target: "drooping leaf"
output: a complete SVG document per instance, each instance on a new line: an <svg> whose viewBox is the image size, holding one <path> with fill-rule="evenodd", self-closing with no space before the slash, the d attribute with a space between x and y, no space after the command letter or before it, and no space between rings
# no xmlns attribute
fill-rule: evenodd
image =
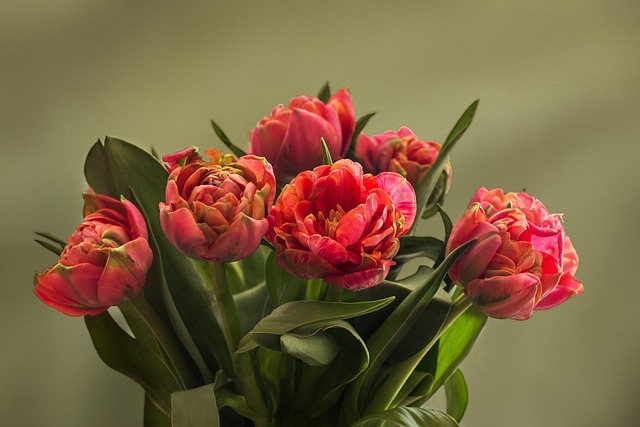
<svg viewBox="0 0 640 427"><path fill-rule="evenodd" d="M170 394L181 389L169 366L154 352L130 336L120 328L107 311L94 317L85 316L85 323L95 348L102 361L113 369L124 374L142 386L148 397L158 409L167 414L170 413Z"/></svg>
<svg viewBox="0 0 640 427"><path fill-rule="evenodd" d="M468 401L468 392L466 382L462 373L459 369L457 369L445 382L445 387L447 402L447 413L458 422L460 422L465 412Z"/></svg>
<svg viewBox="0 0 640 427"><path fill-rule="evenodd" d="M243 150L231 142L230 140L221 128L211 119L211 123L215 133L220 139L226 147L230 149L235 156L239 158L248 154Z"/></svg>
<svg viewBox="0 0 640 427"><path fill-rule="evenodd" d="M285 334L280 337L280 344L282 351L300 360L310 366L327 365L333 361L339 352L339 348L332 334L324 331L317 331L313 334L289 333Z"/></svg>
<svg viewBox="0 0 640 427"><path fill-rule="evenodd" d="M468 128L473 120L479 101L475 100L465 111L455 125L442 146L436 159L427 172L415 188L418 212L422 212L434 190L440 177L449 155L456 143Z"/></svg>
<svg viewBox="0 0 640 427"><path fill-rule="evenodd" d="M197 388L172 393L171 398L171 427L199 427L203 426L212 427L218 427L220 423L214 390L214 384L211 383Z"/></svg>
<svg viewBox="0 0 640 427"><path fill-rule="evenodd" d="M368 416L361 419L352 425L352 427L396 427L400 426L405 427L457 427L458 423L448 415L437 410L407 407L398 407L393 409Z"/></svg>
<svg viewBox="0 0 640 427"><path fill-rule="evenodd" d="M306 300L289 302L278 307L260 321L249 334L245 335L241 341L237 352L244 352L252 350L258 346L257 340L264 346L270 347L266 342L279 342L279 337L298 328L308 327L317 323L335 320L343 320L363 315L379 309L390 303L394 298L387 298L382 300L362 302L330 302Z"/></svg>

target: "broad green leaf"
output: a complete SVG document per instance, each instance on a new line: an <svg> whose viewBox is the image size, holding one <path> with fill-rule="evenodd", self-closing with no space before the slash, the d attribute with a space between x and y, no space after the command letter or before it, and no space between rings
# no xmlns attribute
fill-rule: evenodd
<svg viewBox="0 0 640 427"><path fill-rule="evenodd" d="M246 152L231 142L230 140L221 128L211 119L212 128L213 126L214 131L227 148L229 148L236 157L241 157L246 155Z"/></svg>
<svg viewBox="0 0 640 427"><path fill-rule="evenodd" d="M418 257L425 257L434 261L441 257L444 251L444 242L436 238L429 236L415 236L405 235L400 240L400 248L394 259L398 264L403 264Z"/></svg>
<svg viewBox="0 0 640 427"><path fill-rule="evenodd" d="M458 422L460 422L465 412L468 401L468 392L466 383L463 374L458 368L447 380L444 385L445 387L447 402L447 413Z"/></svg>
<svg viewBox="0 0 640 427"><path fill-rule="evenodd" d="M437 269L432 272L421 286L412 291L387 318L384 322L367 340L371 360L368 369L353 383L348 388L345 400L345 415L349 421L357 419L362 410L366 407L366 403L375 381L379 370L382 364L409 332L418 318L429 302L437 292L444 277L449 268L455 261L474 241L470 241L454 250Z"/></svg>
<svg viewBox="0 0 640 427"><path fill-rule="evenodd" d="M238 316L243 334L247 333L252 329L253 329L263 316L267 303L268 298L267 289L264 282L261 284L253 287L243 292L233 295Z"/></svg>
<svg viewBox="0 0 640 427"><path fill-rule="evenodd" d="M448 179L447 173L443 170L441 173L422 213L422 218L427 219L435 215L438 211L438 205L443 205L445 200L446 192L446 187Z"/></svg>
<svg viewBox="0 0 640 427"><path fill-rule="evenodd" d="M285 334L280 337L280 344L282 351L300 360L310 366L327 365L333 361L339 352L339 348L334 337L331 333L323 331L318 331L309 335L297 333L291 333Z"/></svg>
<svg viewBox="0 0 640 427"><path fill-rule="evenodd" d="M439 411L429 409L406 407L398 407L393 409L368 416L361 419L350 427L451 427L457 427L458 425L456 421L448 415Z"/></svg>
<svg viewBox="0 0 640 427"><path fill-rule="evenodd" d="M429 390L424 390L418 394L424 394L424 396L414 404L418 405L424 402L436 392L455 371L459 365L469 353L486 322L487 316L479 312L476 308L472 306L463 313L447 330L440 339L437 348L433 347L420 363L417 369L422 372L429 372L433 374L434 379ZM433 369L433 359L437 360L435 371Z"/></svg>
<svg viewBox="0 0 640 427"><path fill-rule="evenodd" d="M114 138L107 137L103 146L97 144L91 150L85 164L85 172L88 183L95 190L117 198L122 194L129 198L135 193L140 209L146 217L149 229L150 241L157 245L157 254L154 249L154 264L158 263L162 268L165 281L150 285L160 289L146 289L146 292L160 293L164 302L163 306L153 305L158 313L166 309L172 324L181 341L199 367L206 381L212 381L212 372L216 372L219 364L228 374L233 372L231 358L221 329L213 314L212 308L205 284L191 260L179 252L166 238L160 225L158 210L159 202L163 201L168 172L156 159L136 146ZM202 365L197 361L205 361L207 370L203 372Z"/></svg>
<svg viewBox="0 0 640 427"><path fill-rule="evenodd" d="M479 101L478 99L467 108L451 131L445 142L442 146L436 159L429 169L427 173L417 185L415 189L417 200L417 211L421 213L424 209L435 188L440 177L449 155L456 143L468 128L473 120Z"/></svg>
<svg viewBox="0 0 640 427"><path fill-rule="evenodd" d="M317 96L317 98L326 104L330 98L331 97L331 93L329 83L327 80L319 92Z"/></svg>
<svg viewBox="0 0 640 427"><path fill-rule="evenodd" d="M193 389L171 393L171 427L199 427L203 426L212 427L218 427L220 423L214 390L214 384L212 383Z"/></svg>
<svg viewBox="0 0 640 427"><path fill-rule="evenodd" d="M91 337L94 346L101 359L111 368L127 376L142 386L148 396L159 409L168 414L170 410L170 394L181 389L169 366L154 352L130 336L119 327L107 311L94 317L85 315L85 323Z"/></svg>
<svg viewBox="0 0 640 427"><path fill-rule="evenodd" d="M256 371L260 377L260 382L264 385L263 392L268 402L268 405L273 415L277 414L281 407L283 411L290 411L293 406L296 396L295 385L297 381L296 376L296 367L299 361L285 353L278 351L274 351L264 347L259 347L255 354Z"/></svg>
<svg viewBox="0 0 640 427"><path fill-rule="evenodd" d="M387 298L383 300L351 303L345 302L330 302L306 300L289 302L278 307L270 314L262 319L249 334L245 335L241 341L237 352L243 352L250 351L258 346L256 340L264 341L270 337L277 340L282 335L296 329L310 326L317 323L334 320L342 320L359 316L378 310L391 302L394 298Z"/></svg>
<svg viewBox="0 0 640 427"><path fill-rule="evenodd" d="M306 290L306 280L289 274L276 264L276 252L271 250L265 263L265 276L270 305L273 309L285 303L304 299Z"/></svg>

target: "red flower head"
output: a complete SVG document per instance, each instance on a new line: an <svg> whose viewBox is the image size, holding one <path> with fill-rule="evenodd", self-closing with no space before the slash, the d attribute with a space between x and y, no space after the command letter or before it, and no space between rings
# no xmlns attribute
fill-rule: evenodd
<svg viewBox="0 0 640 427"><path fill-rule="evenodd" d="M269 237L277 252L277 264L290 273L305 278L322 278L328 283L337 285L350 290L357 290L374 286L383 280L394 263L392 259L399 249L399 238L408 231L414 220L416 212L415 194L407 180L395 173L382 173L376 176L363 174L361 165L344 158L331 165L320 166L310 171L304 171L285 186L269 217Z"/></svg>
<svg viewBox="0 0 640 427"><path fill-rule="evenodd" d="M153 255L148 243L146 226L143 217L134 205L127 201L119 201L103 195L93 194L84 194L84 219L73 234L68 238L68 242L60 256L59 262L45 272L37 275L34 280L35 294L48 305L70 316L96 315L137 295L145 281L147 271L151 266Z"/></svg>

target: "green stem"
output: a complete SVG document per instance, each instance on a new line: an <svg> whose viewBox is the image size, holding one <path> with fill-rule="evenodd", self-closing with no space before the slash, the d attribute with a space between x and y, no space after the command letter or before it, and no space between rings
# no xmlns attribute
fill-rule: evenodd
<svg viewBox="0 0 640 427"><path fill-rule="evenodd" d="M432 347L455 321L472 305L470 300L463 296L453 303L448 315L437 334L426 347L413 356L393 366L392 371L385 382L378 388L371 400L364 413L365 415L389 409L404 385L416 368L420 362Z"/></svg>
<svg viewBox="0 0 640 427"><path fill-rule="evenodd" d="M242 332L235 304L226 273L225 264L220 262L211 262L210 267L213 283L213 289L222 320L223 328L228 347L231 354L235 352L242 337Z"/></svg>
<svg viewBox="0 0 640 427"><path fill-rule="evenodd" d="M326 294L325 299L326 302L340 302L341 300L343 288L339 286L335 285L328 285Z"/></svg>
<svg viewBox="0 0 640 427"><path fill-rule="evenodd" d="M224 263L210 262L210 269L213 281L213 289L221 316L226 340L231 354L235 353L242 336L242 332L236 307L227 277ZM252 357L248 352L234 354L235 378L240 391L245 397L248 407L258 414L251 419L257 427L269 427L270 421L266 405L255 374Z"/></svg>
<svg viewBox="0 0 640 427"><path fill-rule="evenodd" d="M130 316L134 316L139 320L143 321L152 332L158 344L162 349L166 355L179 383L184 390L197 385L197 381L194 376L194 372L190 366L176 338L167 328L155 311L141 293L138 296L130 300L123 302L120 307L123 312Z"/></svg>
<svg viewBox="0 0 640 427"><path fill-rule="evenodd" d="M306 294L306 300L319 300L323 299L326 292L326 286L322 279L307 279Z"/></svg>

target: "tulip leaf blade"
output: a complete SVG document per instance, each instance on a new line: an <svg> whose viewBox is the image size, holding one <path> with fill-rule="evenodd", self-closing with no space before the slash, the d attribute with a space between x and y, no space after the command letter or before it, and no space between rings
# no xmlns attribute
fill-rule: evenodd
<svg viewBox="0 0 640 427"><path fill-rule="evenodd" d="M336 341L330 333L323 331L317 331L309 335L297 333L291 333L283 334L280 338L280 344L282 351L300 360L309 366L328 365L333 361L339 352L339 348Z"/></svg>
<svg viewBox="0 0 640 427"><path fill-rule="evenodd" d="M417 202L417 212L423 212L431 195L432 195L450 154L451 151L457 142L469 127L475 115L480 100L476 100L468 107L456 123L441 148L437 157L425 175L415 187Z"/></svg>
<svg viewBox="0 0 640 427"><path fill-rule="evenodd" d="M354 423L351 427L395 427L399 426L408 427L457 427L458 423L448 415L437 410L420 408L406 407L401 406L396 408L367 416Z"/></svg>
<svg viewBox="0 0 640 427"><path fill-rule="evenodd" d="M91 148L86 158L84 166L84 174L87 182L92 190L98 193L107 195L114 198L119 199L120 193L116 187L113 174L106 150L105 146L99 139Z"/></svg>
<svg viewBox="0 0 640 427"><path fill-rule="evenodd" d="M170 410L170 393L181 389L167 364L158 355L122 330L107 311L96 316L84 316L85 322L94 346L101 359L111 368L127 376L142 386L148 396L158 408L168 414Z"/></svg>
<svg viewBox="0 0 640 427"><path fill-rule="evenodd" d="M243 150L234 144L230 140L221 128L221 127L216 124L214 120L211 121L212 126L216 134L226 147L230 149L236 157L241 157L246 155L247 153Z"/></svg>
<svg viewBox="0 0 640 427"><path fill-rule="evenodd" d="M317 96L317 98L325 104L330 100L331 94L330 86L328 81L327 80L320 90Z"/></svg>
<svg viewBox="0 0 640 427"><path fill-rule="evenodd" d="M323 137L321 137L320 142L321 142L322 160L322 164L325 165L329 165L333 164L333 161L327 145L326 142Z"/></svg>
<svg viewBox="0 0 640 427"><path fill-rule="evenodd" d="M375 311L389 304L395 298L391 297L379 300L362 302L331 302L307 300L288 302L278 307L260 321L249 334L245 335L241 341L237 352L245 352L251 350L259 346L253 337L258 337L259 341L265 336L279 336L299 328L307 327L318 323L333 320L342 320L359 316Z"/></svg>
<svg viewBox="0 0 640 427"><path fill-rule="evenodd" d="M460 422L465 412L468 401L468 392L466 382L460 369L456 369L452 375L444 382L447 401L447 413L458 422Z"/></svg>
<svg viewBox="0 0 640 427"><path fill-rule="evenodd" d="M216 427L220 425L220 421L219 416L214 388L215 384L211 383L200 387L188 390L178 391L171 394L171 427L196 427L205 426Z"/></svg>
<svg viewBox="0 0 640 427"><path fill-rule="evenodd" d="M347 151L349 157L357 160L357 156L355 154L355 149L358 137L373 116L377 115L377 112L371 112L364 115L357 120L355 126L354 133L349 144L349 147Z"/></svg>
<svg viewBox="0 0 640 427"><path fill-rule="evenodd" d="M265 279L271 308L273 309L285 303L297 300L302 300L305 296L305 286L306 280L292 275L288 273L276 264L276 255L275 251L271 250L265 262Z"/></svg>
<svg viewBox="0 0 640 427"><path fill-rule="evenodd" d="M434 237L428 236L418 236L406 235L400 238L400 248L393 260L398 264L403 264L417 257L424 257L435 261L439 259L444 252L445 245L443 241Z"/></svg>
<svg viewBox="0 0 640 427"><path fill-rule="evenodd" d="M38 239L34 239L35 243L36 242L46 249L58 256L60 256L63 250L57 246L45 241Z"/></svg>
<svg viewBox="0 0 640 427"><path fill-rule="evenodd" d="M460 246L450 253L445 259L428 277L423 284L412 291L395 309L369 338L366 342L370 352L370 364L366 371L353 383L348 388L345 397L345 404L343 412L347 422L352 422L360 417L365 408L373 412L377 409L368 407L367 402L373 390L375 380L383 363L394 350L411 329L427 305L436 294L444 277L451 266L460 255L476 241L472 240Z"/></svg>

